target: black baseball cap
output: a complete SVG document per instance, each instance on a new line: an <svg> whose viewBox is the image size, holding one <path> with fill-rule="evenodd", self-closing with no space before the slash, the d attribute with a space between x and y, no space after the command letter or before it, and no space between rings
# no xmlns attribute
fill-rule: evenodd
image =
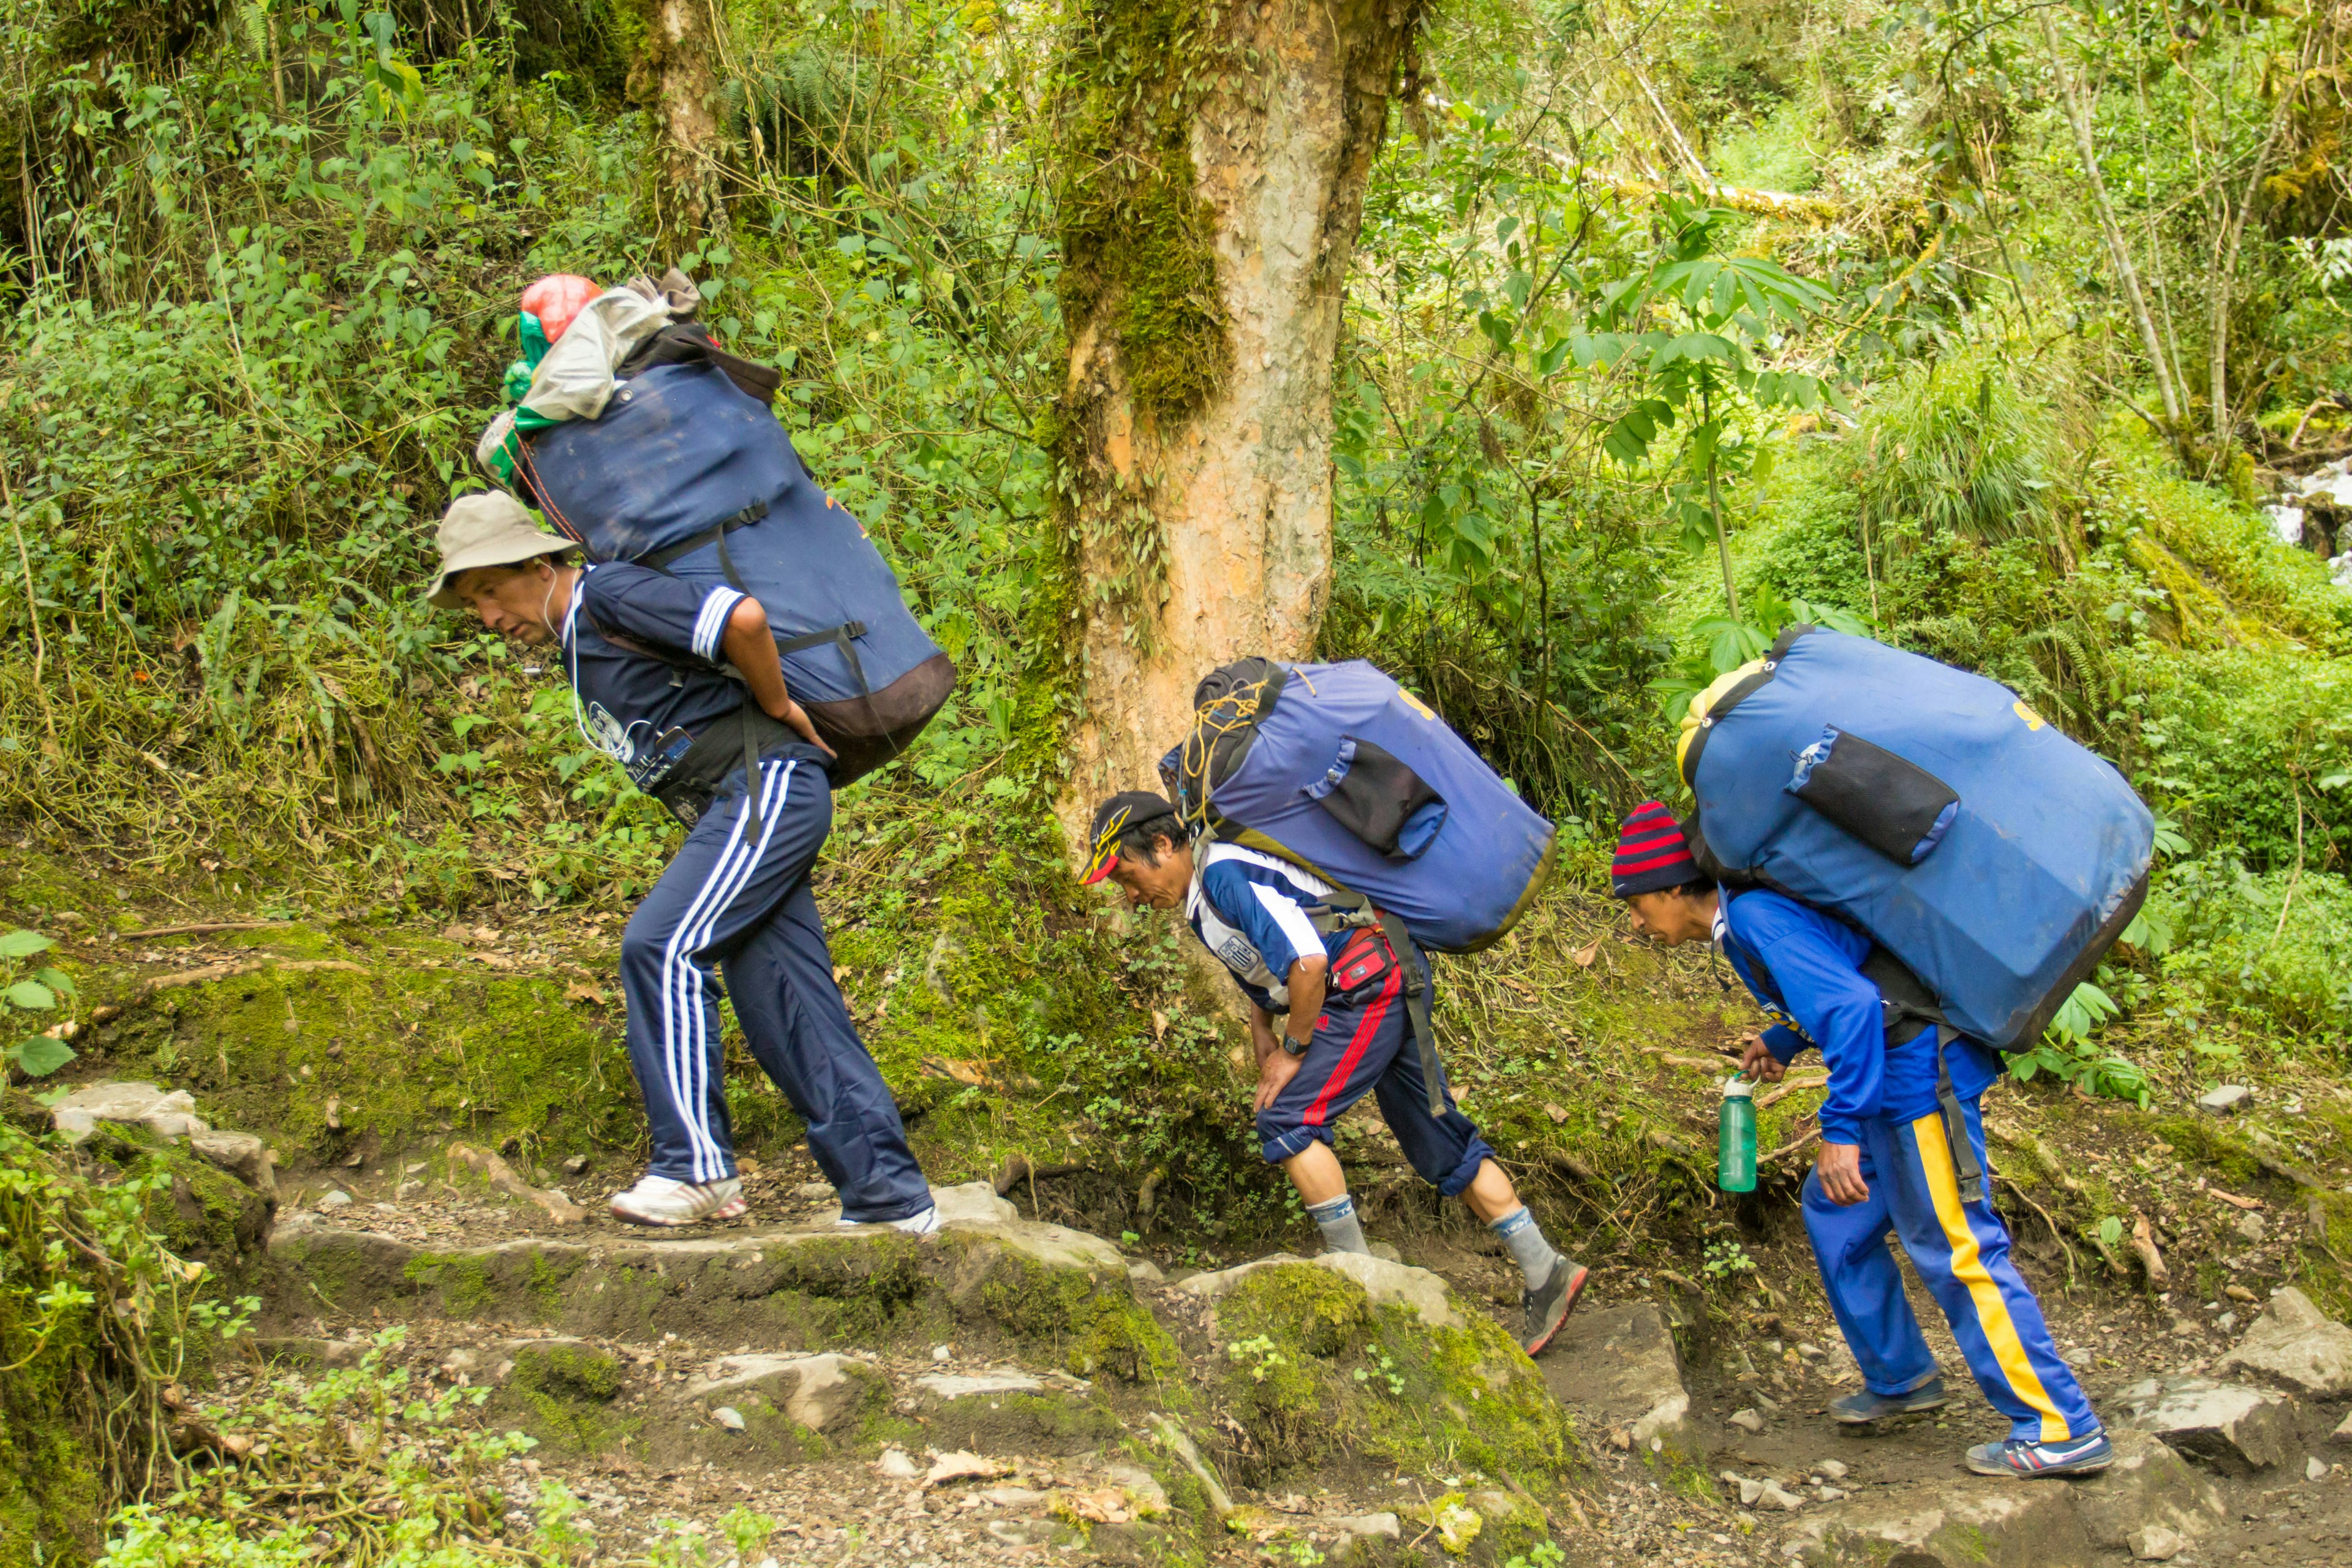
<svg viewBox="0 0 2352 1568"><path fill-rule="evenodd" d="M1147 791L1128 791L1113 795L1102 803L1094 813L1089 837L1089 859L1080 879L1083 885L1092 885L1103 879L1118 863L1117 847L1120 835L1131 825L1176 815L1174 806L1161 795Z"/></svg>

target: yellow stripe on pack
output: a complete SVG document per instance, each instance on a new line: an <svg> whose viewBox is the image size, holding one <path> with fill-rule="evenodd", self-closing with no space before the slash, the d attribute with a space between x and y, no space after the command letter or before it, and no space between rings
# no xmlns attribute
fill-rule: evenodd
<svg viewBox="0 0 2352 1568"><path fill-rule="evenodd" d="M2021 1342L2000 1289L1985 1266L1960 1197L1954 1158L1941 1116L1931 1114L1911 1123L1929 1195L1950 1248L1950 1269L1969 1293L1982 1333L2016 1396L2042 1415L2041 1442L2063 1442L2072 1437L2071 1426L2046 1393Z"/></svg>

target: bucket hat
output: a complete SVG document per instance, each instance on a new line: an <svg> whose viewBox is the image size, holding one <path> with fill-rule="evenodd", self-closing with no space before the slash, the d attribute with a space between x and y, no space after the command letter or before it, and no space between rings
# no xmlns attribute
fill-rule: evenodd
<svg viewBox="0 0 2352 1568"><path fill-rule="evenodd" d="M436 542L441 557L440 571L425 594L428 602L441 608L459 608L464 602L451 588L453 579L467 571L482 567L511 565L572 549L572 542L540 530L522 505L502 491L468 494L454 500L440 522Z"/></svg>

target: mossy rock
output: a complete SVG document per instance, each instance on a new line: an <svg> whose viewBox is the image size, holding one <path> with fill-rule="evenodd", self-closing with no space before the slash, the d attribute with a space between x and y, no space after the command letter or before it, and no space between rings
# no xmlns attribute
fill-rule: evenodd
<svg viewBox="0 0 2352 1568"><path fill-rule="evenodd" d="M615 1357L588 1346L560 1343L516 1350L507 1385L494 1403L494 1413L514 1415L524 1430L557 1455L595 1455L628 1447L645 1425L641 1417L623 1414L614 1407L624 1389L624 1372Z"/></svg>
<svg viewBox="0 0 2352 1568"><path fill-rule="evenodd" d="M143 1207L147 1227L171 1251L184 1259L201 1261L230 1280L241 1280L260 1263L277 1206L276 1202L193 1152L184 1143L168 1141L142 1126L101 1122L79 1148L81 1156L118 1173L118 1178L152 1182Z"/></svg>
<svg viewBox="0 0 2352 1568"><path fill-rule="evenodd" d="M1583 1463L1573 1424L1550 1395L1534 1365L1502 1328L1475 1311L1457 1311L1461 1327L1429 1321L1414 1308L1399 1302L1375 1303L1361 1284L1342 1273L1304 1262L1253 1268L1218 1300L1215 1313L1218 1352L1209 1369L1214 1401L1247 1432L1255 1453L1237 1457L1268 1477L1349 1454L1375 1456L1395 1468L1434 1471L1474 1469L1539 1497L1557 1494L1564 1474Z"/></svg>
<svg viewBox="0 0 2352 1568"><path fill-rule="evenodd" d="M945 1450L961 1448L977 1452L1068 1455L1097 1454L1118 1442L1122 1430L1118 1414L1102 1398L1072 1390L1041 1387L1035 1389L972 1394L948 1399L932 1398L922 1402L920 1415L929 1446Z"/></svg>
<svg viewBox="0 0 2352 1568"><path fill-rule="evenodd" d="M1178 1368L1178 1349L1167 1332L1134 1296L1120 1259L1099 1239L1050 1226L1024 1226L1000 1234L946 1231L937 1239L937 1255L944 1265L948 1297L960 1320L1055 1346L1059 1365L1079 1377L1107 1374L1129 1383L1165 1378ZM1065 1238L1091 1244L1083 1253L1061 1245Z"/></svg>
<svg viewBox="0 0 2352 1568"><path fill-rule="evenodd" d="M918 1351L951 1338L1003 1351L1014 1361L1131 1384L1166 1380L1180 1365L1175 1342L1133 1294L1122 1267L1068 1267L1066 1232L1024 1222L950 1230L922 1240L886 1229L845 1235L829 1230L737 1233L706 1239L605 1242L530 1239L458 1248L429 1248L371 1232L340 1228L306 1215L280 1228L268 1245L269 1308L281 1317L306 1318L322 1302L340 1313L527 1321L577 1334L646 1341L672 1331L704 1342L751 1342L779 1352L857 1349ZM1096 1238L1077 1237L1115 1265L1118 1255Z"/></svg>
<svg viewBox="0 0 2352 1568"><path fill-rule="evenodd" d="M264 1135L289 1165L339 1165L355 1153L371 1161L462 1136L542 1161L637 1142L643 1117L616 1018L571 999L559 978L425 966L456 957L456 945L420 940L367 947L346 945L299 926L268 933L269 948L251 954L265 968L154 994L124 995L122 1016L100 1029L87 1052L119 1076L149 1077L192 1089L209 1121ZM752 1147L770 1131L753 1109L740 1137Z"/></svg>

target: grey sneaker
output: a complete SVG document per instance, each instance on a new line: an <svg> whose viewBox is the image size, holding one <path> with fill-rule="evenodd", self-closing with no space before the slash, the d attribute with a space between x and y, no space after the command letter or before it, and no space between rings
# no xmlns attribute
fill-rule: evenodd
<svg viewBox="0 0 2352 1568"><path fill-rule="evenodd" d="M1589 1277L1588 1268L1562 1257L1554 1265L1542 1285L1523 1294L1524 1328L1520 1340L1522 1348L1530 1358L1540 1353L1552 1341L1573 1308Z"/></svg>
<svg viewBox="0 0 2352 1568"><path fill-rule="evenodd" d="M2061 1443L2040 1443L2015 1438L1972 1447L1967 1453L1967 1467L1976 1474L2001 1477L2035 1478L2095 1474L2109 1467L2114 1458L2113 1447L2102 1432Z"/></svg>
<svg viewBox="0 0 2352 1568"><path fill-rule="evenodd" d="M1844 1424L1861 1425L1902 1415L1916 1414L1940 1408L1948 1402L1940 1376L1934 1376L1906 1394L1882 1394L1866 1390L1832 1401L1829 1408L1835 1420Z"/></svg>
<svg viewBox="0 0 2352 1568"><path fill-rule="evenodd" d="M614 1195L609 1205L615 1217L628 1223L658 1226L673 1226L737 1218L748 1211L740 1179L731 1177L706 1184L692 1184L648 1173L631 1190Z"/></svg>

